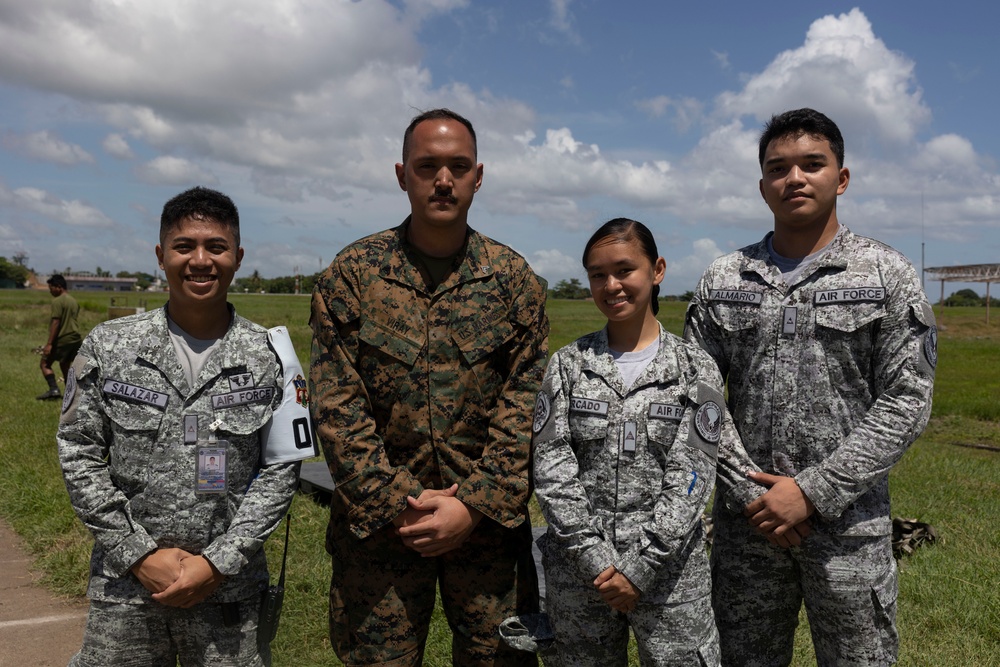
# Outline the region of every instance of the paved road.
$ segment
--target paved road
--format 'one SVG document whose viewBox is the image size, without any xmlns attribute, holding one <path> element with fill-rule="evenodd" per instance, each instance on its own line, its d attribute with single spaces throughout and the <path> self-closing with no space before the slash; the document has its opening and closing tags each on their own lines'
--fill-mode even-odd
<svg viewBox="0 0 1000 667">
<path fill-rule="evenodd" d="M 31 559 L 13 530 L 4 522 L 0 521 L 0 667 L 64 667 L 81 645 L 87 608 L 86 601 L 67 601 L 54 596 L 36 583 L 37 576 L 30 571 Z"/>
</svg>

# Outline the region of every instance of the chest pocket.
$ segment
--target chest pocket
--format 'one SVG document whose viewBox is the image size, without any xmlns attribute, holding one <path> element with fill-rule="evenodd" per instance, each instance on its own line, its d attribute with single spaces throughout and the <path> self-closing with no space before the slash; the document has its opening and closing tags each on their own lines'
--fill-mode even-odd
<svg viewBox="0 0 1000 667">
<path fill-rule="evenodd" d="M 757 305 L 737 304 L 725 302 L 715 303 L 713 309 L 723 329 L 729 334 L 734 334 L 757 326 L 760 320 L 761 306 Z"/>
<path fill-rule="evenodd" d="M 216 416 L 222 418 L 221 432 L 241 436 L 248 436 L 257 433 L 267 422 L 272 417 L 271 402 L 266 403 L 250 404 L 228 409 L 216 411 Z"/>
<path fill-rule="evenodd" d="M 366 319 L 360 328 L 358 336 L 363 342 L 409 367 L 413 366 L 422 348 L 422 342 L 407 337 L 406 332 L 398 331 L 390 325 L 389 321 L 382 321 L 377 314 Z"/>
<path fill-rule="evenodd" d="M 146 468 L 164 416 L 164 411 L 155 406 L 113 395 L 104 394 L 104 410 L 110 421 L 112 436 L 109 441 L 109 454 L 112 470 L 131 472 Z"/>
<path fill-rule="evenodd" d="M 576 411 L 571 411 L 568 418 L 570 431 L 572 439 L 575 443 L 600 440 L 602 441 L 607 437 L 608 431 L 608 420 L 606 414 L 605 416 Z"/>
<path fill-rule="evenodd" d="M 471 366 L 475 366 L 483 359 L 503 347 L 514 336 L 514 329 L 511 323 L 505 318 L 499 318 L 486 326 L 477 326 L 474 331 L 461 330 L 454 333 L 453 337 L 467 363 Z"/>
<path fill-rule="evenodd" d="M 886 311 L 882 303 L 874 302 L 861 302 L 857 303 L 834 304 L 815 306 L 815 321 L 819 332 L 825 329 L 835 334 L 839 332 L 852 334 L 886 316 Z"/>
</svg>

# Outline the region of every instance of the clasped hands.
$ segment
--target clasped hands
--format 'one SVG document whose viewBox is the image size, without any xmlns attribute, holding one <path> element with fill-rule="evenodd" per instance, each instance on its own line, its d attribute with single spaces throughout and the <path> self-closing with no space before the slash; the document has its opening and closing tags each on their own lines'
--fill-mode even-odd
<svg viewBox="0 0 1000 667">
<path fill-rule="evenodd" d="M 213 593 L 225 578 L 205 556 L 192 554 L 180 548 L 158 548 L 145 556 L 132 566 L 131 570 L 145 588 L 152 592 L 152 599 L 167 606 L 189 608 L 201 602 Z"/>
<path fill-rule="evenodd" d="M 418 498 L 407 497 L 407 508 L 393 520 L 397 535 L 401 538 L 404 545 L 416 551 L 425 557 L 439 556 L 459 547 L 466 541 L 482 517 L 481 512 L 467 505 L 457 498 L 458 485 L 454 484 L 449 488 L 442 490 L 425 489 Z"/>
<path fill-rule="evenodd" d="M 798 545 L 812 530 L 807 520 L 815 511 L 815 507 L 792 477 L 784 476 L 752 471 L 748 473 L 748 478 L 769 488 L 766 492 L 746 506 L 743 513 L 754 527 L 773 544 L 785 548 Z"/>
</svg>

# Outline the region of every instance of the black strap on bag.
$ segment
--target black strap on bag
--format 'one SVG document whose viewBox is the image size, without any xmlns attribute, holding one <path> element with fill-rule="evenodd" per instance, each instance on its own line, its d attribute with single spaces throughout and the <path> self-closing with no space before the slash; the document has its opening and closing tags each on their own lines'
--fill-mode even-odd
<svg viewBox="0 0 1000 667">
<path fill-rule="evenodd" d="M 285 576 L 291 516 L 290 512 L 285 516 L 286 531 L 282 562 L 278 584 L 270 586 L 263 592 L 257 631 L 258 650 L 264 651 L 275 637 L 277 633 L 283 603 Z"/>
</svg>

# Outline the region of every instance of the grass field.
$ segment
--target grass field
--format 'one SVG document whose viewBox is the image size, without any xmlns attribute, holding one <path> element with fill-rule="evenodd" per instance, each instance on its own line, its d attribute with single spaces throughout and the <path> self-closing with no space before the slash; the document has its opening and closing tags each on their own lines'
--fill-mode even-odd
<svg viewBox="0 0 1000 667">
<path fill-rule="evenodd" d="M 901 639 L 901 666 L 1000 666 L 1000 458 L 999 452 L 958 445 L 1000 445 L 1000 325 L 985 326 L 984 310 L 957 308 L 938 313 L 942 328 L 933 417 L 930 426 L 892 473 L 893 514 L 931 522 L 941 538 L 937 544 L 922 548 L 901 562 L 899 624 Z M 85 588 L 91 538 L 72 512 L 60 475 L 54 438 L 59 412 L 58 402 L 39 403 L 33 398 L 45 389 L 32 348 L 44 343 L 51 297 L 44 291 L 0 291 L 0 386 L 2 397 L 0 417 L 0 514 L 25 538 L 48 587 L 65 596 L 81 596 Z M 330 566 L 323 544 L 327 510 L 309 497 L 300 495 L 294 502 L 285 612 L 274 646 L 275 666 L 336 665 L 327 637 L 327 594 Z M 287 325 L 301 358 L 307 357 L 309 345 L 307 296 L 233 295 L 232 300 L 241 314 L 266 326 Z M 549 305 L 552 350 L 604 324 L 597 311 L 589 302 L 552 301 Z M 439 614 L 432 630 L 425 665 L 450 665 L 448 629 Z M 106 318 L 109 295 L 76 293 L 86 329 Z M 681 331 L 684 304 L 666 302 L 660 318 L 671 331 Z M 798 638 L 795 665 L 814 665 L 808 633 L 803 621 Z M 280 558 L 281 539 L 271 539 L 266 546 L 273 563 Z M 163 303 L 164 295 L 142 295 L 150 309 Z"/>
</svg>

